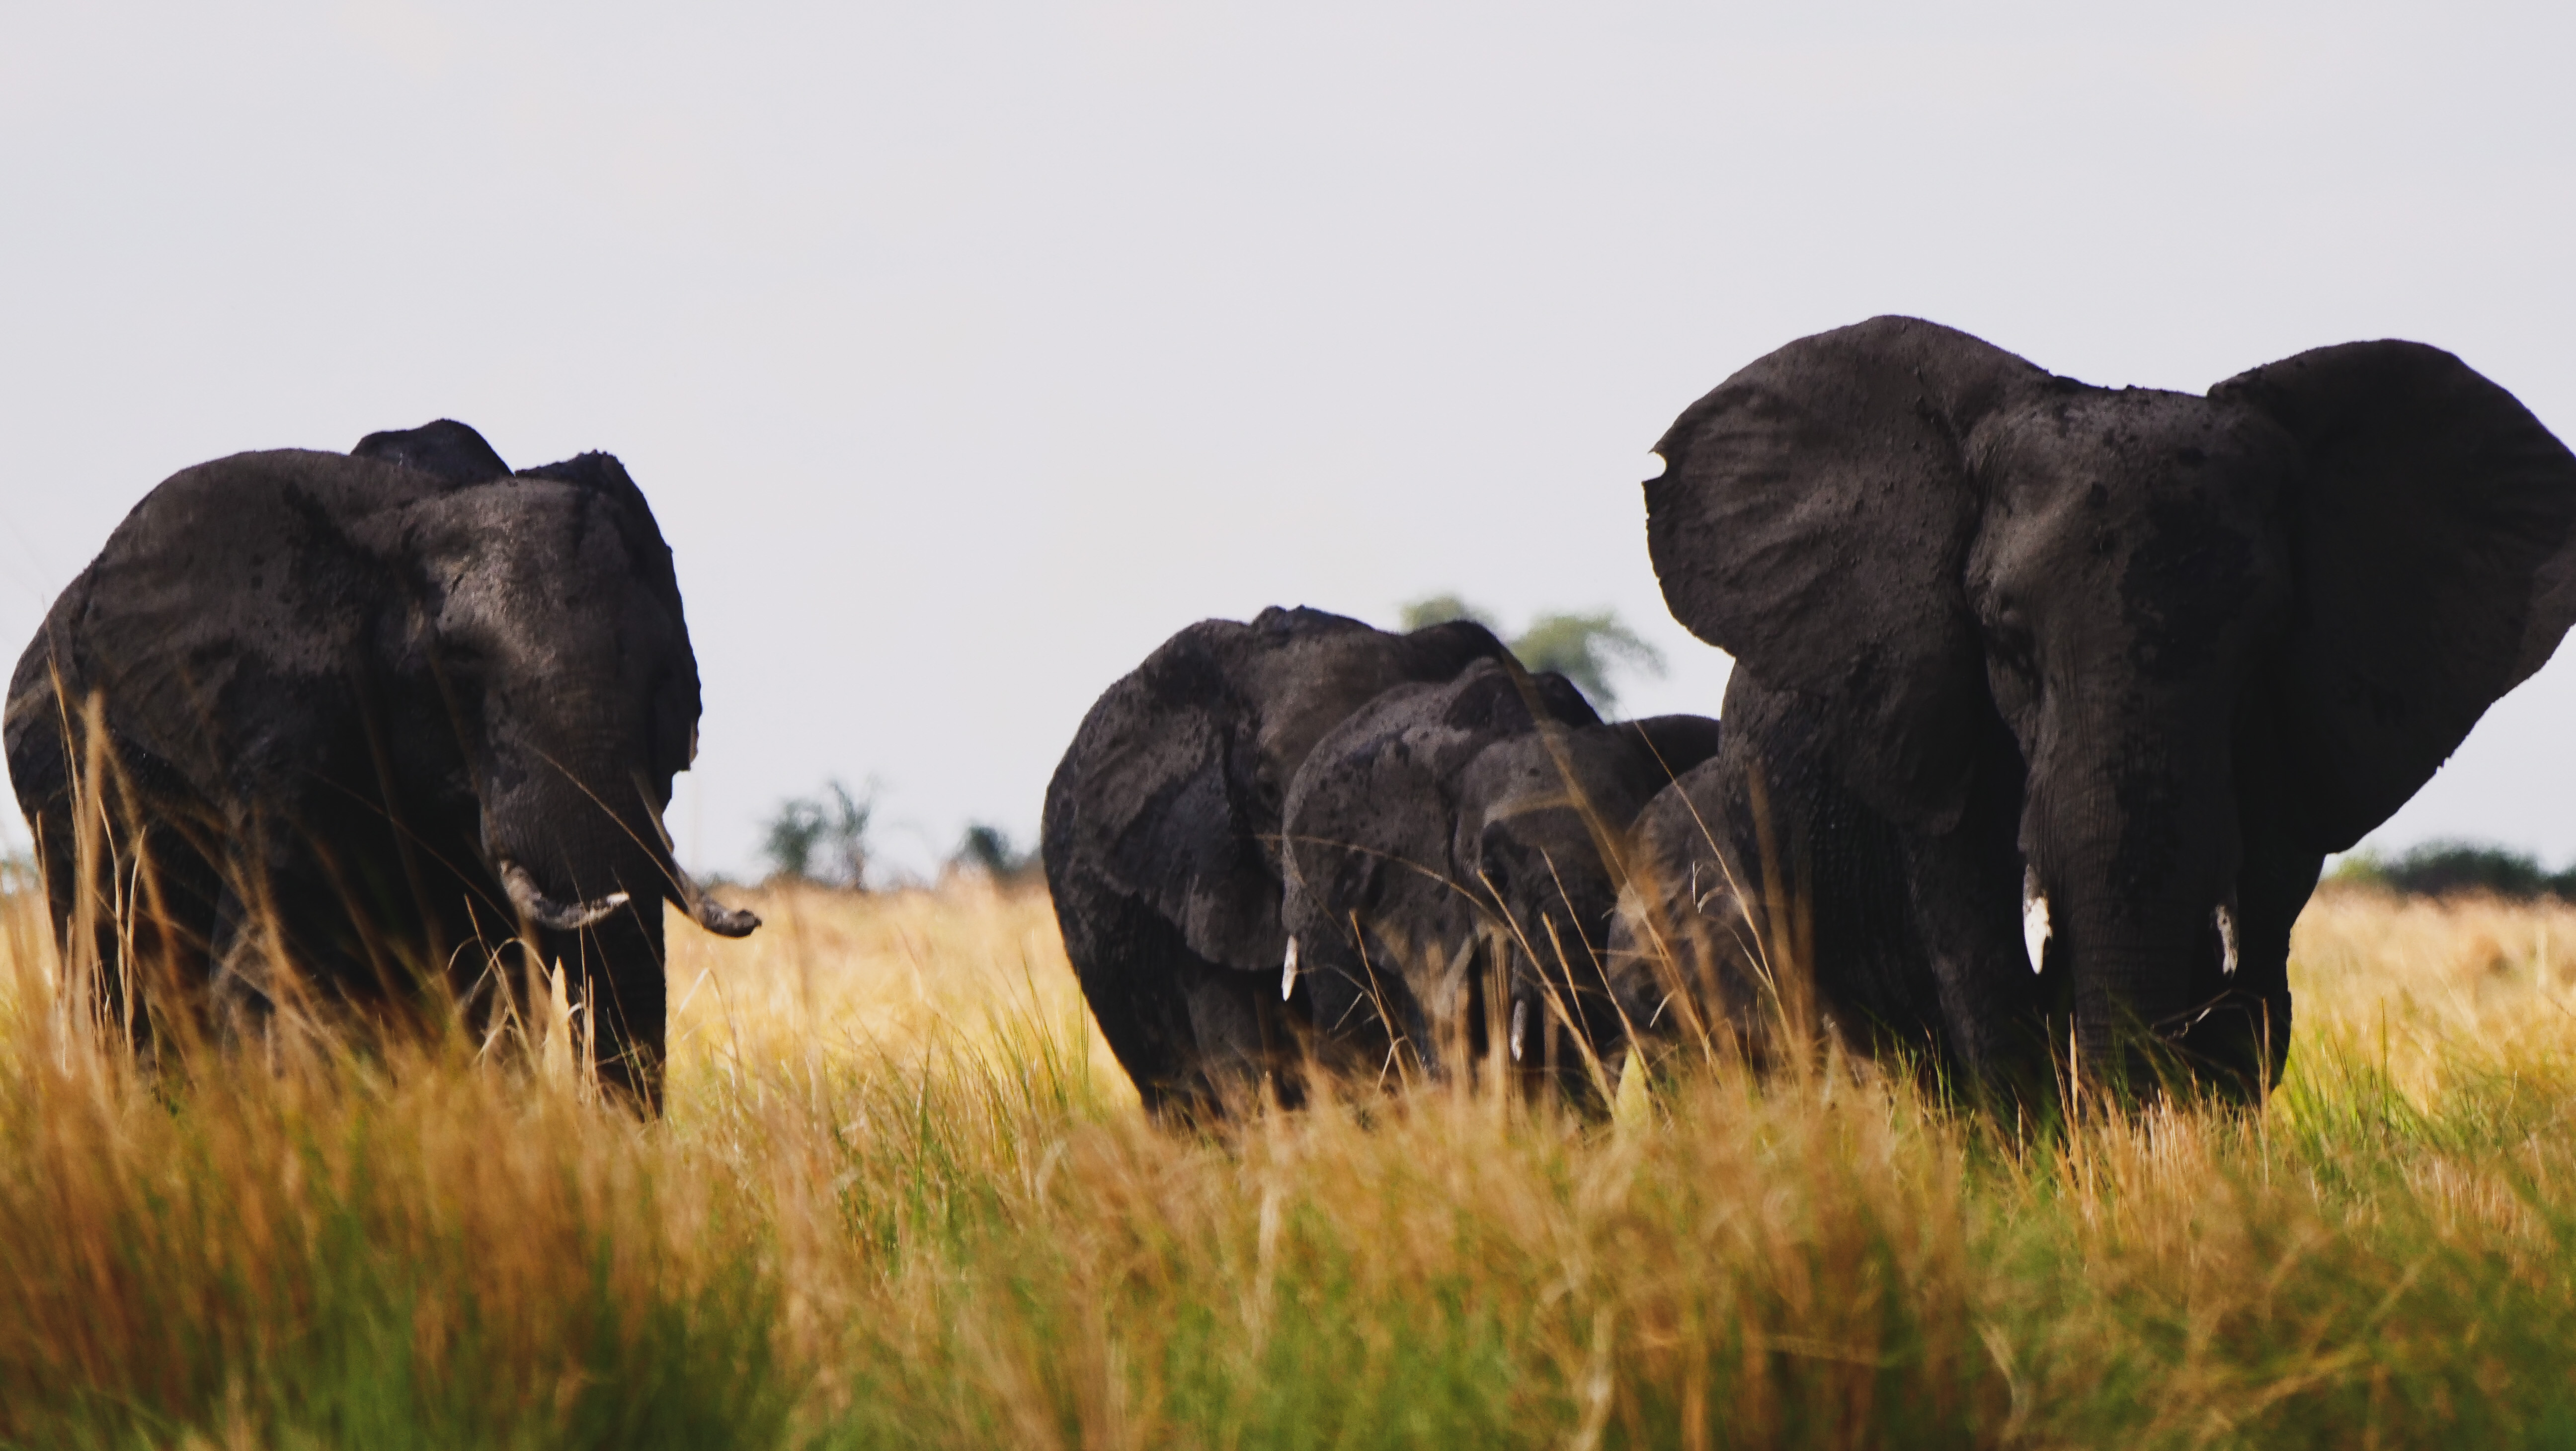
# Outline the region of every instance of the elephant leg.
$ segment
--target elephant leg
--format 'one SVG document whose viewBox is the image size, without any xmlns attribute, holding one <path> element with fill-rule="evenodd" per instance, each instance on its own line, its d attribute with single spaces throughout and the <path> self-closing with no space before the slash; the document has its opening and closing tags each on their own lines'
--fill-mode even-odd
<svg viewBox="0 0 2576 1451">
<path fill-rule="evenodd" d="M 1173 927 L 1147 906 L 1083 873 L 1051 873 L 1050 888 L 1066 950 L 1096 1024 L 1149 1110 L 1159 1119 L 1188 1118 L 1207 1108 L 1196 1074 L 1197 1040 L 1181 966 L 1192 956 Z"/>
<path fill-rule="evenodd" d="M 33 831 L 36 858 L 43 879 L 60 968 L 67 981 L 84 977 L 103 1025 L 142 1024 L 126 980 L 119 916 L 114 824 L 122 813 L 94 808 L 98 804 L 85 784 L 76 781 L 74 744 L 55 721 L 49 692 L 10 746 L 9 768 L 14 788 Z"/>
<path fill-rule="evenodd" d="M 662 1108 L 668 1008 L 662 912 L 659 900 L 634 902 L 593 927 L 574 932 L 545 932 L 542 945 L 549 957 L 565 966 L 568 1005 L 587 1019 L 591 1041 L 591 1065 L 601 1084 L 642 1115 L 657 1116 Z"/>
<path fill-rule="evenodd" d="M 119 982 L 128 1000 L 106 1003 L 112 1019 L 130 1023 L 139 1049 L 173 1026 L 173 1015 L 185 1016 L 192 1031 L 202 1027 L 201 1001 L 213 974 L 213 949 L 224 895 L 219 848 L 209 847 L 202 835 L 172 817 L 151 822 L 134 841 L 125 945 Z"/>
<path fill-rule="evenodd" d="M 1727 735 L 1719 753 L 1721 806 L 1731 833 L 1732 869 L 1747 901 L 1757 964 L 1771 985 L 1765 1007 L 1788 1025 L 1827 1023 L 1859 1047 L 1892 1046 L 1941 1058 L 1951 1046 L 1935 973 L 1914 922 L 1904 835 L 1840 785 L 1819 743 L 1829 737 L 1814 702 L 1790 692 L 1770 690 L 1739 668 L 1726 697 Z"/>
<path fill-rule="evenodd" d="M 2285 1068 L 2291 1044 L 2292 998 L 2286 974 L 2293 925 L 2314 892 L 2324 860 L 2293 826 L 2299 815 L 2289 793 L 2287 764 L 2294 752 L 2267 696 L 2250 695 L 2240 709 L 2236 746 L 2242 862 L 2237 883 L 2237 972 L 2224 972 L 2224 943 L 2219 943 L 2220 974 L 2194 997 L 2215 1003 L 2187 1033 L 2183 1043 L 2223 1091 L 2258 1100 L 2277 1084 Z"/>
<path fill-rule="evenodd" d="M 100 779 L 76 793 L 61 731 L 38 728 L 28 731 L 11 763 L 23 803 L 28 803 L 55 936 L 68 970 L 93 972 L 92 995 L 102 1025 L 143 1054 L 152 1051 L 155 1014 L 182 1010 L 206 980 L 221 884 L 209 840 L 220 834 L 213 817 L 165 766 L 120 744 L 101 759 Z M 92 808 L 84 841 L 79 802 Z"/>
<path fill-rule="evenodd" d="M 2260 771 L 2245 773 L 2243 824 L 2244 858 L 2238 874 L 2234 921 L 2236 970 L 2227 970 L 2227 944 L 2212 923 L 2212 938 L 2193 972 L 2190 1016 L 2174 1039 L 2191 1068 L 2221 1095 L 2258 1101 L 2280 1080 L 2291 1044 L 2292 999 L 2286 973 L 2292 927 L 2315 889 L 2323 856 L 2288 839 L 2260 795 L 2279 776 Z"/>
<path fill-rule="evenodd" d="M 1997 720 L 1984 745 L 1957 825 L 1946 834 L 1914 836 L 1906 842 L 1905 865 L 1912 920 L 1937 996 L 1938 1019 L 1967 1086 L 2011 1094 L 2043 1093 L 2054 1082 L 2040 1001 L 2042 984 L 2022 930 L 2024 876 L 2018 839 L 2022 808 L 2022 767 L 2013 741 Z"/>
</svg>

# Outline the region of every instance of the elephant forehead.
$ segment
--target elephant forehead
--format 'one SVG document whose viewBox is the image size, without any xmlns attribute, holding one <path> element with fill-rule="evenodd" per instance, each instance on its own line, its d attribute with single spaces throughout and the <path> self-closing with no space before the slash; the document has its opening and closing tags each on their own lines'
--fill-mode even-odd
<svg viewBox="0 0 2576 1451">
<path fill-rule="evenodd" d="M 2141 670 L 2154 677 L 2173 678 L 2194 674 L 2223 636 L 2261 618 L 2285 589 L 2286 562 L 2272 558 L 2260 534 L 2206 498 L 2160 499 L 2153 504 L 2122 569 L 2119 591 L 2124 621 L 2136 631 L 2130 654 Z"/>
<path fill-rule="evenodd" d="M 1972 445 L 1988 495 L 2006 503 L 2051 500 L 2073 489 L 2094 486 L 2148 493 L 2183 487 L 2222 487 L 2228 493 L 2275 492 L 2286 479 L 2293 455 L 2287 437 L 2247 410 L 2192 395 L 2155 390 L 2078 388 L 2051 392 L 2029 406 L 2002 413 L 1979 431 Z"/>
<path fill-rule="evenodd" d="M 526 653 L 533 659 L 593 659 L 606 651 L 646 659 L 688 639 L 675 597 L 666 600 L 650 585 L 649 562 L 637 558 L 625 533 L 606 515 L 612 505 L 585 491 L 545 482 L 511 481 L 461 491 L 417 506 L 396 551 L 416 551 L 442 634 L 473 635 L 485 646 Z"/>
<path fill-rule="evenodd" d="M 1989 583 L 2017 590 L 2044 606 L 2087 581 L 2116 594 L 2113 616 L 2173 639 L 2204 636 L 2259 604 L 2268 582 L 2286 568 L 2283 515 L 2297 460 L 2279 433 L 2240 411 L 2186 395 L 2096 391 L 2088 398 L 2058 398 L 2024 413 L 1990 440 L 1979 469 L 1991 503 L 1980 552 Z"/>
</svg>

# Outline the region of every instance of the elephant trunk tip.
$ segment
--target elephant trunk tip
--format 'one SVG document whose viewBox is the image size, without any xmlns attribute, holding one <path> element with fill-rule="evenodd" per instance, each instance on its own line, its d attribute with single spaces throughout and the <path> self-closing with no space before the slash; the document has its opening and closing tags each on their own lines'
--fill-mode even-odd
<svg viewBox="0 0 2576 1451">
<path fill-rule="evenodd" d="M 720 936 L 739 938 L 747 936 L 761 925 L 761 919 L 750 910 L 726 908 L 702 894 L 695 903 L 689 905 L 693 917 L 703 928 Z"/>
<path fill-rule="evenodd" d="M 667 895 L 685 910 L 704 929 L 717 935 L 732 938 L 746 937 L 761 925 L 761 919 L 749 910 L 727 908 L 710 897 L 674 859 L 665 861 L 668 883 Z"/>
</svg>

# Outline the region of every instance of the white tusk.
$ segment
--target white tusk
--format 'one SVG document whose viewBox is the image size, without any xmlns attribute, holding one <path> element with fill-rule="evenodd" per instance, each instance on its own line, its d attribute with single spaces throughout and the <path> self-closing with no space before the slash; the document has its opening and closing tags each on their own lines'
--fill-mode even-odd
<svg viewBox="0 0 2576 1451">
<path fill-rule="evenodd" d="M 1523 1057 L 1528 1004 L 1526 998 L 1515 1002 L 1510 1026 L 1509 1045 L 1510 1056 L 1515 1063 L 1522 1061 Z"/>
<path fill-rule="evenodd" d="M 527 871 L 515 861 L 504 860 L 501 864 L 501 876 L 508 896 L 523 915 L 538 925 L 557 931 L 577 931 L 593 926 L 609 917 L 630 899 L 623 890 L 592 901 L 561 903 L 544 894 Z"/>
<path fill-rule="evenodd" d="M 1281 985 L 1282 1001 L 1288 1001 L 1292 995 L 1299 972 L 1299 950 L 1297 938 L 1292 934 L 1288 939 L 1283 966 Z"/>
<path fill-rule="evenodd" d="M 2026 868 L 2024 892 L 2024 936 L 2026 951 L 2034 974 L 2042 972 L 2045 950 L 2051 935 L 2050 911 L 2046 896 L 2040 889 L 2035 870 Z"/>
<path fill-rule="evenodd" d="M 2239 965 L 2239 952 L 2235 917 L 2230 907 L 2222 902 L 2215 910 L 2214 917 L 2222 947 L 2222 973 L 2231 977 Z"/>
</svg>

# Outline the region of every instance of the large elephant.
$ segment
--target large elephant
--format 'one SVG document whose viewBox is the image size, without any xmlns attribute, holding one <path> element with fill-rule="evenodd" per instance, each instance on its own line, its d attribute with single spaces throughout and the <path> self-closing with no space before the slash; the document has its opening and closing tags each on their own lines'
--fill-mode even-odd
<svg viewBox="0 0 2576 1451">
<path fill-rule="evenodd" d="M 1572 685 L 1557 674 L 1524 675 L 1512 661 L 1478 662 L 1452 680 L 1390 689 L 1319 741 L 1290 789 L 1285 815 L 1289 885 L 1282 916 L 1316 1029 L 1327 1041 L 1364 1047 L 1373 1067 L 1400 1041 L 1433 1079 L 1462 1075 L 1490 1052 L 1496 1030 L 1506 1035 L 1508 1060 L 1533 1084 L 1549 1080 L 1581 1099 L 1597 1066 L 1624 1038 L 1626 1025 L 1609 995 L 1601 960 L 1624 875 L 1624 834 L 1646 800 L 1718 749 L 1717 722 L 1685 715 L 1605 725 Z"/>
<path fill-rule="evenodd" d="M 1667 470 L 1645 485 L 1651 555 L 1674 616 L 1738 662 L 1725 702 L 1728 737 L 1702 793 L 1751 879 L 1768 851 L 1798 919 L 1814 923 L 1811 969 L 1828 1005 L 1927 1046 L 1972 1076 L 2045 1071 L 2044 1043 L 2071 1044 L 2079 1069 L 2143 1084 L 2172 1061 L 2240 1093 L 2276 1080 L 2291 1040 L 2288 939 L 2327 853 L 2349 847 L 2419 789 L 2491 702 L 2545 662 L 2576 615 L 2576 458 L 2507 392 L 2436 348 L 2388 340 L 2318 349 L 2238 375 L 2202 395 L 2081 385 L 1959 332 L 1915 319 L 1882 318 L 1797 341 L 1751 364 L 1685 411 L 1657 447 Z"/>
<path fill-rule="evenodd" d="M 1151 1109 L 1165 1117 L 1204 1117 L 1269 1074 L 1283 1096 L 1294 1098 L 1296 1049 L 1278 987 L 1285 946 L 1279 842 L 1282 801 L 1299 766 L 1318 739 L 1350 712 L 1397 684 L 1450 678 L 1474 660 L 1502 657 L 1505 648 L 1482 626 L 1460 621 L 1399 635 L 1314 609 L 1271 609 L 1247 623 L 1209 619 L 1182 630 L 1106 691 L 1086 716 L 1048 786 L 1042 822 L 1041 857 L 1069 957 L 1103 1034 Z"/>
<path fill-rule="evenodd" d="M 601 1077 L 643 1110 L 658 1107 L 666 1028 L 661 900 L 679 901 L 708 930 L 739 937 L 758 921 L 707 899 L 673 860 L 659 817 L 695 750 L 700 686 L 669 550 L 643 497 L 616 458 L 599 452 L 514 475 L 474 430 L 447 421 L 367 437 L 353 454 L 284 450 L 236 455 L 179 472 L 140 502 L 55 604 L 13 675 L 4 719 L 8 768 L 37 843 L 65 959 L 95 952 L 106 1009 L 147 1039 L 186 1012 L 198 1026 L 299 1001 L 375 1019 L 434 1011 L 439 988 L 488 1005 L 495 967 L 518 960 L 523 940 L 566 967 L 570 1000 L 588 1014 Z"/>
</svg>

